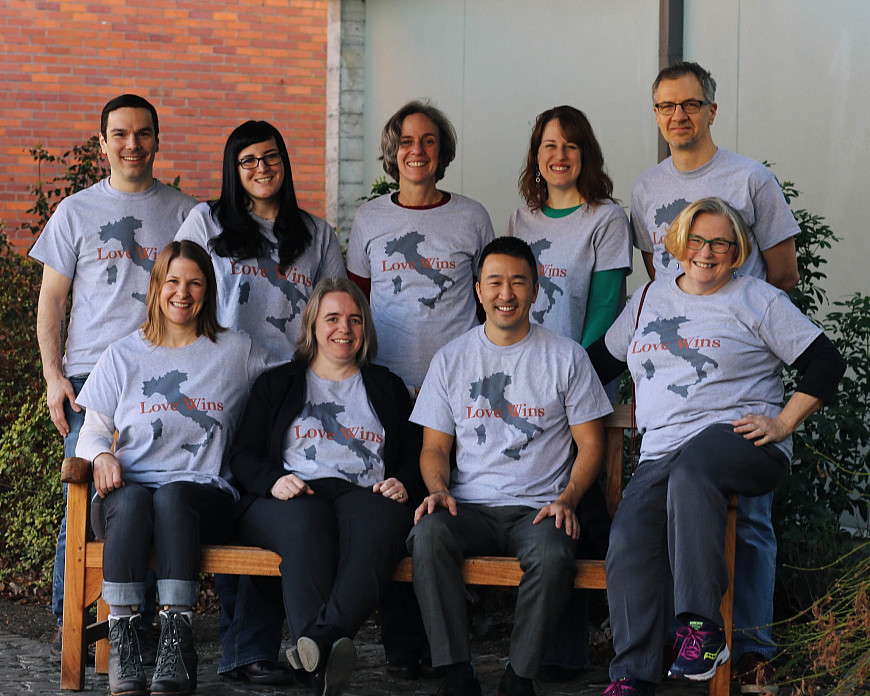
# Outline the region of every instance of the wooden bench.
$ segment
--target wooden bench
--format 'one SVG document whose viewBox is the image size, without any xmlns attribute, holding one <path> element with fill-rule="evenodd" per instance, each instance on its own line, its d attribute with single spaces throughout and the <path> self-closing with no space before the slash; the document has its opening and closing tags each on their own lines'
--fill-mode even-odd
<svg viewBox="0 0 870 696">
<path fill-rule="evenodd" d="M 89 642 L 96 642 L 95 670 L 106 674 L 108 662 L 108 607 L 101 599 L 103 541 L 87 541 L 91 475 L 90 461 L 78 458 L 68 458 L 63 461 L 62 481 L 68 485 L 67 530 L 61 689 L 80 690 L 84 687 L 84 660 Z M 273 552 L 257 547 L 235 546 L 203 546 L 201 570 L 207 573 L 278 576 L 280 557 Z M 632 429 L 630 407 L 621 404 L 604 422 L 607 438 L 605 465 L 607 507 L 612 517 L 621 499 L 623 484 L 623 433 Z M 466 584 L 494 586 L 517 586 L 522 576 L 518 559 L 503 557 L 470 557 L 463 563 L 463 576 Z M 729 506 L 726 534 L 725 551 L 729 574 L 729 584 L 720 606 L 730 647 L 732 630 L 735 538 L 736 534 L 736 495 Z M 607 589 L 603 560 L 578 560 L 574 586 L 578 588 Z M 710 696 L 728 696 L 730 689 L 730 660 L 719 668 L 710 685 Z M 411 582 L 412 573 L 410 557 L 399 562 L 394 578 L 399 581 Z M 88 607 L 97 600 L 97 624 L 86 626 Z"/>
</svg>

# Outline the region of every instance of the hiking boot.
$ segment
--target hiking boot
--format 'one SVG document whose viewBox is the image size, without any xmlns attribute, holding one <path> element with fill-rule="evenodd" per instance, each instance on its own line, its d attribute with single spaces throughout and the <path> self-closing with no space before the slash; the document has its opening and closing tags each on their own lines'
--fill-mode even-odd
<svg viewBox="0 0 870 696">
<path fill-rule="evenodd" d="M 139 647 L 137 630 L 140 618 L 139 613 L 131 616 L 109 616 L 109 643 L 110 647 L 108 667 L 110 692 L 111 696 L 147 696 L 148 692 Z"/>
<path fill-rule="evenodd" d="M 687 625 L 678 630 L 676 644 L 680 645 L 678 656 L 669 669 L 667 677 L 675 679 L 686 679 L 696 681 L 704 681 L 712 679 L 718 666 L 729 659 L 730 654 L 726 641 L 725 630 L 712 622 L 698 619 L 689 621 Z"/>
<path fill-rule="evenodd" d="M 498 691 L 498 696 L 536 696 L 532 679 L 520 677 L 516 674 L 510 664 L 508 663 L 499 684 Z"/>
<path fill-rule="evenodd" d="M 196 687 L 198 658 L 195 650 L 192 633 L 192 613 L 173 611 L 160 611 L 161 623 L 161 630 L 158 642 L 156 667 L 151 684 L 151 696 L 164 695 L 182 696 L 188 694 Z"/>
<path fill-rule="evenodd" d="M 602 696 L 651 696 L 655 690 L 655 684 L 638 679 L 628 678 L 624 678 L 614 681 L 602 692 Z"/>
</svg>

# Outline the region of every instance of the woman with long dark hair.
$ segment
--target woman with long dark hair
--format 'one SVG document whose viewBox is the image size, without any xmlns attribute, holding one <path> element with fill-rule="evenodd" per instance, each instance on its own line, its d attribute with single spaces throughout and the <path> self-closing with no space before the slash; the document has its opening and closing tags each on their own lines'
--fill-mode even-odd
<svg viewBox="0 0 870 696">
<path fill-rule="evenodd" d="M 284 361 L 292 359 L 301 324 L 301 317 L 314 286 L 321 278 L 346 275 L 337 236 L 327 222 L 301 209 L 297 203 L 288 152 L 280 132 L 268 122 L 250 120 L 233 129 L 224 147 L 221 195 L 216 201 L 195 206 L 177 234 L 176 239 L 192 239 L 210 250 L 218 281 L 219 319 L 229 328 L 243 330 Z M 219 575 L 216 579 L 223 614 L 221 636 L 224 650 L 219 672 L 229 678 L 264 684 L 284 684 L 292 681 L 292 674 L 277 664 L 281 638 L 280 586 L 274 579 Z"/>
<path fill-rule="evenodd" d="M 514 212 L 510 220 L 507 235 L 519 237 L 530 244 L 538 262 L 541 288 L 532 312 L 532 320 L 587 347 L 605 332 L 617 315 L 626 273 L 631 271 L 631 240 L 627 215 L 612 197 L 612 181 L 605 171 L 603 155 L 590 123 L 582 111 L 570 106 L 558 106 L 541 113 L 535 122 L 524 167 L 518 181 L 526 205 Z"/>
<path fill-rule="evenodd" d="M 297 203 L 288 152 L 280 132 L 266 121 L 246 121 L 231 133 L 224 148 L 221 196 L 215 201 L 194 207 L 175 239 L 191 239 L 210 250 L 218 280 L 219 318 L 225 326 L 247 331 L 254 339 L 280 357 L 291 359 L 306 301 L 320 278 L 345 274 L 338 238 L 327 222 L 301 209 Z"/>
</svg>

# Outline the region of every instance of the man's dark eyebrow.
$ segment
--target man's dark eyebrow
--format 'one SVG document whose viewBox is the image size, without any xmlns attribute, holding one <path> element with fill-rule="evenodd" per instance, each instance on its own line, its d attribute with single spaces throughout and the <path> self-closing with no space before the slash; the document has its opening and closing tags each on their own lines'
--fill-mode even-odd
<svg viewBox="0 0 870 696">
<path fill-rule="evenodd" d="M 531 280 L 531 275 L 524 273 L 520 273 L 516 274 L 512 274 L 507 277 L 511 280 L 520 279 Z M 504 274 L 492 273 L 484 277 L 484 280 L 490 280 L 494 278 L 500 278 L 504 276 Z"/>
<path fill-rule="evenodd" d="M 127 133 L 129 129 L 118 127 L 116 127 L 109 130 L 109 134 L 120 134 Z M 147 126 L 133 131 L 137 134 L 148 133 L 153 133 L 153 127 Z"/>
</svg>

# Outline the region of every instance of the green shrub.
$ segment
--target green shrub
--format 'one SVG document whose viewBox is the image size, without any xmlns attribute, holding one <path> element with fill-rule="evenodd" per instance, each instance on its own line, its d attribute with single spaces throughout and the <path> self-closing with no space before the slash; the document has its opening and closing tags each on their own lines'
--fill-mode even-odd
<svg viewBox="0 0 870 696">
<path fill-rule="evenodd" d="M 83 144 L 75 146 L 60 156 L 52 155 L 40 143 L 28 151 L 38 166 L 39 177 L 36 183 L 30 187 L 35 199 L 33 206 L 26 211 L 35 216 L 21 227 L 35 235 L 39 234 L 61 200 L 74 193 L 88 187 L 109 175 L 109 170 L 103 164 L 98 135 L 93 135 Z M 63 172 L 46 181 L 42 179 L 43 165 L 52 165 Z"/>
<path fill-rule="evenodd" d="M 794 436 L 794 453 L 789 474 L 777 490 L 774 501 L 774 519 L 779 545 L 778 599 L 781 614 L 789 615 L 800 611 L 825 594 L 843 568 L 833 562 L 851 550 L 852 538 L 841 526 L 846 513 L 865 526 L 870 518 L 870 466 L 867 459 L 870 446 L 870 412 L 867 405 L 870 392 L 870 297 L 858 294 L 830 303 L 820 284 L 826 277 L 824 254 L 838 239 L 822 217 L 797 208 L 794 213 L 801 230 L 796 242 L 801 281 L 790 295 L 795 304 L 826 331 L 846 360 L 849 369 L 841 384 L 835 401 L 807 420 Z M 783 182 L 783 192 L 790 203 L 800 195 L 791 182 Z M 798 375 L 786 373 L 786 393 L 793 391 Z M 823 566 L 827 571 L 809 571 Z"/>
<path fill-rule="evenodd" d="M 39 398 L 23 404 L 17 412 L 14 422 L 0 436 L 0 507 L 3 511 L 0 538 L 0 579 L 15 577 L 32 577 L 37 586 L 50 584 L 57 533 L 64 507 L 59 471 L 59 467 L 63 453 L 62 442 L 50 419 L 44 398 Z"/>
<path fill-rule="evenodd" d="M 42 377 L 36 335 L 36 311 L 42 266 L 20 255 L 9 242 L 0 224 L 0 276 L 4 280 L 0 285 L 0 401 L 4 406 L 0 415 L 0 434 L 4 433 L 16 417 L 21 404 L 40 397 L 42 390 Z"/>
</svg>

